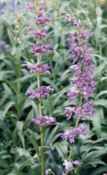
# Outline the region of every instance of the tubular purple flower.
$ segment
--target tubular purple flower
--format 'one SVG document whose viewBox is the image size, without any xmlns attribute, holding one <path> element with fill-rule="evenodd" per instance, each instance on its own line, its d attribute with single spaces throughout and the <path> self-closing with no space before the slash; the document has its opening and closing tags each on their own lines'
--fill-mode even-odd
<svg viewBox="0 0 107 175">
<path fill-rule="evenodd" d="M 50 66 L 47 64 L 34 64 L 28 63 L 26 66 L 30 71 L 32 73 L 44 74 L 45 73 L 50 74 Z"/>
<path fill-rule="evenodd" d="M 41 8 L 39 12 L 39 14 L 36 18 L 36 24 L 41 25 L 46 25 L 50 20 L 48 16 L 46 16 L 46 14 L 43 8 Z"/>
<path fill-rule="evenodd" d="M 39 99 L 48 97 L 49 93 L 53 92 L 53 88 L 49 86 L 40 86 L 40 88 L 38 88 L 35 90 L 34 91 L 31 87 L 29 88 L 28 89 L 26 95 L 27 95 L 32 99 Z"/>
<path fill-rule="evenodd" d="M 79 32 L 73 32 L 69 34 L 68 44 L 69 44 L 70 53 L 72 58 L 76 60 L 73 61 L 79 61 L 77 60 L 81 61 L 79 60 L 84 59 L 85 55 L 89 55 L 92 54 L 92 51 L 89 46 L 88 41 L 90 35 L 88 34 L 90 33 L 81 29 L 81 32 L 79 29 Z"/>
<path fill-rule="evenodd" d="M 87 127 L 88 129 L 87 125 L 83 124 L 80 124 L 79 126 L 75 128 L 71 128 L 67 130 L 61 135 L 62 139 L 66 140 L 70 143 L 72 144 L 75 143 L 75 139 L 79 137 L 80 136 L 86 135 L 88 132 L 88 131 Z"/>
<path fill-rule="evenodd" d="M 83 119 L 88 118 L 91 116 L 92 117 L 93 116 L 95 112 L 93 102 L 92 101 L 88 101 L 84 103 L 80 106 L 79 105 L 74 107 L 70 107 L 70 106 L 65 108 L 64 112 L 67 118 L 67 120 L 69 120 L 73 117 L 73 113 L 74 115 L 75 113 L 74 118 L 75 116 L 82 119 L 83 117 Z"/>
<path fill-rule="evenodd" d="M 75 107 L 66 107 L 64 110 L 64 112 L 67 118 L 67 120 L 70 120 L 71 119 L 73 114 L 75 110 Z"/>
<path fill-rule="evenodd" d="M 54 117 L 48 116 L 39 116 L 37 117 L 36 117 L 32 119 L 33 123 L 41 127 L 44 127 L 54 125 L 56 124 L 56 119 Z"/>
<path fill-rule="evenodd" d="M 89 102 L 84 103 L 82 107 L 83 116 L 89 116 L 87 117 L 92 116 L 93 116 L 94 112 L 95 112 L 94 105 L 92 101 L 87 101 Z"/>
<path fill-rule="evenodd" d="M 35 31 L 36 30 L 32 31 L 32 34 L 37 37 L 41 39 L 47 36 L 48 34 L 46 30 L 41 30 Z"/>
<path fill-rule="evenodd" d="M 32 53 L 35 54 L 45 54 L 50 52 L 54 50 L 53 49 L 51 45 L 49 44 L 33 44 L 32 49 Z"/>
<path fill-rule="evenodd" d="M 75 100 L 79 93 L 79 92 L 76 87 L 73 87 L 68 91 L 67 96 L 69 100 L 70 101 Z"/>
</svg>

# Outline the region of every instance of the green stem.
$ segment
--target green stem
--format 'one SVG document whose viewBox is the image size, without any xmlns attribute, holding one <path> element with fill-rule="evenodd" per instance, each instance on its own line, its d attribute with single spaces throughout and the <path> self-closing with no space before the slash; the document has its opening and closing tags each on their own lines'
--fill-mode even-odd
<svg viewBox="0 0 107 175">
<path fill-rule="evenodd" d="M 19 82 L 21 68 L 20 67 L 20 58 L 16 58 L 17 63 L 16 64 L 16 69 L 17 83 L 17 87 L 16 91 L 17 101 L 17 110 L 18 118 L 20 118 L 20 110 L 21 112 L 20 107 L 20 87 L 21 89 L 20 84 L 20 80 Z"/>
<path fill-rule="evenodd" d="M 44 130 L 41 126 L 40 130 L 41 140 L 41 146 L 40 153 L 41 167 L 41 175 L 45 175 L 45 159 L 43 147 L 44 145 Z"/>
<path fill-rule="evenodd" d="M 40 145 L 41 143 L 40 150 L 40 157 L 41 171 L 41 175 L 45 175 L 45 159 L 43 147 L 44 147 L 44 130 L 41 126 L 40 129 Z M 41 98 L 38 103 L 38 112 L 39 116 L 42 116 L 42 109 Z M 38 73 L 37 78 L 37 87 L 40 88 L 41 80 L 40 82 L 41 78 L 40 80 L 40 76 Z M 41 59 L 38 55 L 37 59 L 37 63 L 40 64 L 40 61 Z"/>
<path fill-rule="evenodd" d="M 16 75 L 17 79 L 15 80 L 17 80 L 16 85 L 17 83 L 16 90 L 16 95 L 17 99 L 16 97 L 17 102 L 16 103 L 18 104 L 16 104 L 18 119 L 19 119 L 21 114 L 20 103 L 20 96 L 21 84 L 19 78 L 20 80 L 21 75 L 21 71 L 20 58 L 21 54 L 19 50 L 19 46 L 17 49 L 18 51 L 15 56 L 16 71 Z M 15 34 L 15 43 L 14 43 L 17 48 L 18 41 L 16 40 L 19 38 L 20 38 L 19 32 L 20 26 L 19 18 L 18 15 L 19 17 L 18 11 L 16 14 L 15 12 L 16 19 Z"/>
</svg>

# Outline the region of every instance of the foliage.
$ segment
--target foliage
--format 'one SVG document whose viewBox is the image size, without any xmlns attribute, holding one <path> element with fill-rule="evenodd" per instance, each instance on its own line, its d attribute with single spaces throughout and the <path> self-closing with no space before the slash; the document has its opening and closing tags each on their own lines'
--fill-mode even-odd
<svg viewBox="0 0 107 175">
<path fill-rule="evenodd" d="M 106 59 L 107 55 L 107 43 L 106 39 L 107 35 L 107 23 L 106 19 L 107 11 L 107 4 L 105 1 L 105 6 L 92 0 L 88 1 L 76 0 L 61 1 L 59 0 L 53 4 L 49 3 L 47 8 L 50 8 L 50 12 L 55 18 L 50 25 L 51 41 L 52 39 L 55 50 L 54 55 L 49 55 L 48 61 L 52 66 L 52 71 L 51 78 L 47 76 L 42 80 L 45 84 L 49 84 L 55 89 L 55 93 L 48 98 L 44 103 L 44 112 L 55 116 L 58 121 L 58 125 L 49 129 L 46 129 L 45 136 L 45 145 L 44 150 L 47 158 L 46 161 L 46 166 L 51 169 L 50 175 L 54 174 L 57 175 L 62 175 L 64 167 L 62 162 L 66 159 L 78 158 L 81 160 L 80 175 L 101 175 L 107 171 L 107 140 L 106 136 L 107 130 L 107 120 L 106 116 L 107 112 L 107 69 L 106 71 L 107 61 Z M 17 18 L 11 8 L 10 2 L 6 2 L 3 7 L 5 12 L 0 16 L 0 58 L 0 88 L 1 92 L 0 97 L 0 168 L 0 175 L 39 175 L 38 152 L 35 152 L 35 149 L 38 150 L 38 144 L 40 137 L 38 129 L 31 122 L 33 117 L 37 112 L 37 107 L 35 103 L 27 98 L 25 94 L 27 89 L 30 84 L 35 85 L 35 78 L 34 74 L 28 74 L 23 65 L 28 62 L 35 60 L 30 51 L 30 47 L 32 40 L 27 32 L 27 28 L 30 20 L 32 18 L 24 8 L 25 1 L 20 1 L 23 8 L 23 11 L 20 7 L 20 14 Z M 65 95 L 69 88 L 69 70 L 68 54 L 64 47 L 66 34 L 70 29 L 64 25 L 60 15 L 63 12 L 73 13 L 78 18 L 89 28 L 91 29 L 93 36 L 90 40 L 90 42 L 93 47 L 93 59 L 96 65 L 95 75 L 97 86 L 94 96 L 94 102 L 96 110 L 95 115 L 91 120 L 90 123 L 91 130 L 89 138 L 85 140 L 84 139 L 72 147 L 70 147 L 66 141 L 61 140 L 59 134 L 68 126 L 64 114 L 64 107 L 68 105 L 68 102 Z M 52 5 L 55 9 L 53 11 Z M 2 41 L 6 41 L 3 44 Z M 0 8 L 1 10 L 1 3 Z"/>
</svg>

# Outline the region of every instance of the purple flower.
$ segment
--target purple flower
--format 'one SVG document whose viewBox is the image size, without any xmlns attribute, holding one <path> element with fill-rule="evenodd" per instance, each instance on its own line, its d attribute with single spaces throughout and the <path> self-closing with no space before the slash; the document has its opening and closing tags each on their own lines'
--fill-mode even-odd
<svg viewBox="0 0 107 175">
<path fill-rule="evenodd" d="M 79 92 L 76 87 L 73 87 L 68 91 L 67 96 L 69 100 L 70 101 L 75 100 L 79 93 Z"/>
<path fill-rule="evenodd" d="M 89 32 L 85 31 L 82 29 L 80 29 L 79 32 L 73 32 L 69 34 L 68 45 L 69 43 L 69 49 L 71 57 L 72 59 L 73 57 L 74 61 L 79 61 L 83 59 L 85 59 L 83 58 L 87 55 L 90 55 L 92 51 L 91 50 L 89 46 L 87 41 L 88 41 L 90 34 L 89 36 Z"/>
<path fill-rule="evenodd" d="M 33 73 L 44 74 L 44 73 L 48 73 L 49 75 L 50 71 L 49 70 L 50 68 L 48 64 L 33 64 L 29 63 L 26 65 L 29 70 Z"/>
<path fill-rule="evenodd" d="M 48 53 L 53 50 L 52 46 L 49 44 L 33 44 L 32 49 L 32 53 L 35 54 L 43 54 Z"/>
<path fill-rule="evenodd" d="M 88 132 L 87 125 L 83 124 L 85 125 L 82 124 L 81 123 L 78 127 L 69 129 L 64 132 L 61 136 L 64 140 L 66 140 L 70 143 L 72 144 L 75 143 L 75 139 L 79 137 L 80 136 L 86 135 Z"/>
<path fill-rule="evenodd" d="M 55 125 L 56 123 L 56 119 L 54 117 L 48 116 L 39 116 L 35 118 L 34 117 L 32 121 L 37 125 L 41 127 L 47 127 L 45 126 Z"/>
<path fill-rule="evenodd" d="M 75 107 L 66 107 L 64 111 L 65 114 L 67 118 L 67 120 L 71 119 L 72 116 L 75 110 Z"/>
<path fill-rule="evenodd" d="M 92 50 L 89 45 L 88 42 L 89 39 L 91 35 L 90 32 L 86 31 L 83 27 L 81 27 L 75 32 L 73 32 L 69 34 L 69 40 L 68 38 L 69 46 L 69 51 L 72 61 L 73 59 L 74 66 L 73 73 L 73 77 L 72 81 L 73 87 L 71 88 L 67 94 L 68 98 L 70 102 L 74 100 L 78 101 L 77 102 L 77 106 L 76 104 L 74 112 L 77 117 L 88 117 L 93 115 L 94 108 L 93 103 L 90 103 L 90 97 L 92 97 L 95 89 L 96 88 L 96 84 L 94 78 L 94 74 L 95 66 L 92 59 Z M 75 20 L 70 17 L 69 16 L 69 21 Z M 78 28 L 77 25 L 76 27 Z"/>
<path fill-rule="evenodd" d="M 41 39 L 42 38 L 46 37 L 48 34 L 46 30 L 40 30 L 36 31 L 32 31 L 33 35 Z"/>
<path fill-rule="evenodd" d="M 75 109 L 75 113 L 76 117 L 80 117 L 78 118 L 83 117 L 82 106 L 76 106 Z"/>
<path fill-rule="evenodd" d="M 35 89 L 37 90 L 34 90 L 30 87 L 27 91 L 26 95 L 28 95 L 31 99 L 35 99 L 46 98 L 49 94 L 49 93 L 53 92 L 53 88 L 49 86 L 40 86 L 42 87 Z"/>
<path fill-rule="evenodd" d="M 94 112 L 95 112 L 94 107 L 94 105 L 92 101 L 87 101 L 89 102 L 84 103 L 82 107 L 83 116 L 93 116 Z"/>
<path fill-rule="evenodd" d="M 74 65 L 73 71 L 74 75 L 74 77 L 79 77 L 81 73 L 81 64 L 80 63 L 76 63 L 78 64 Z"/>
<path fill-rule="evenodd" d="M 41 25 L 46 25 L 50 20 L 48 16 L 47 17 L 45 11 L 42 7 L 39 12 L 39 14 L 36 18 L 36 24 Z"/>
</svg>

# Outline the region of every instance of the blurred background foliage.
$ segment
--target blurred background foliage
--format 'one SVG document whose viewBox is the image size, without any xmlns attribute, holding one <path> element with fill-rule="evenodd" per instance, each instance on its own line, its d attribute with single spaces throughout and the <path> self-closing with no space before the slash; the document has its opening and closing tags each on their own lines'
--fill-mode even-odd
<svg viewBox="0 0 107 175">
<path fill-rule="evenodd" d="M 47 8 L 54 19 L 49 26 L 50 30 L 51 39 L 54 45 L 55 51 L 54 55 L 49 55 L 49 59 L 45 58 L 45 62 L 49 62 L 53 68 L 51 77 L 47 77 L 43 78 L 43 82 L 52 85 L 56 91 L 48 100 L 44 101 L 44 112 L 56 117 L 59 123 L 56 127 L 46 130 L 45 141 L 46 145 L 49 146 L 49 151 L 45 150 L 46 154 L 50 158 L 46 159 L 47 167 L 51 168 L 55 175 L 62 175 L 63 169 L 63 160 L 68 157 L 68 152 L 71 152 L 73 157 L 79 157 L 82 163 L 80 171 L 80 175 L 102 175 L 107 172 L 107 0 L 84 0 L 52 0 L 54 1 L 47 0 Z M 38 129 L 33 126 L 31 122 L 32 117 L 36 114 L 36 104 L 28 99 L 25 94 L 30 83 L 35 84 L 35 76 L 28 73 L 23 67 L 26 62 L 34 60 L 30 50 L 30 46 L 33 40 L 27 32 L 29 24 L 33 26 L 32 19 L 33 16 L 28 13 L 25 7 L 27 0 L 18 0 L 18 13 L 16 13 L 11 0 L 1 0 L 0 3 L 0 92 L 1 90 L 0 97 L 0 175 L 39 175 L 38 155 L 36 151 L 38 146 L 39 134 Z M 68 144 L 66 142 L 59 139 L 59 134 L 67 124 L 63 111 L 67 103 L 65 94 L 69 87 L 69 67 L 68 54 L 64 48 L 66 35 L 71 29 L 64 26 L 61 14 L 64 13 L 68 13 L 77 17 L 93 34 L 90 40 L 90 43 L 93 48 L 93 59 L 96 65 L 95 78 L 96 78 L 97 86 L 94 96 L 94 101 L 96 109 L 96 112 L 90 123 L 91 131 L 89 139 L 83 141 L 69 148 Z"/>
</svg>

